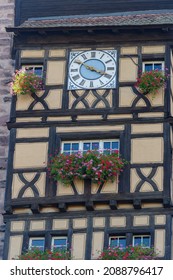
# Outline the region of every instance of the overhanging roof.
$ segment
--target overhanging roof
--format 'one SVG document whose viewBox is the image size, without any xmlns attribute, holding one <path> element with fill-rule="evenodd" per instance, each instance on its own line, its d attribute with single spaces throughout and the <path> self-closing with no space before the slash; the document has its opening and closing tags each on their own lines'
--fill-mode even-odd
<svg viewBox="0 0 173 280">
<path fill-rule="evenodd" d="M 43 29 L 51 30 L 52 29 L 60 29 L 66 28 L 70 29 L 81 28 L 85 28 L 116 27 L 139 27 L 143 26 L 146 27 L 168 26 L 173 25 L 173 10 L 162 10 L 158 11 L 143 11 L 118 13 L 104 14 L 97 15 L 69 16 L 60 17 L 38 18 L 31 18 L 26 21 L 18 27 L 7 27 L 7 32 L 24 31 L 31 31 Z"/>
</svg>

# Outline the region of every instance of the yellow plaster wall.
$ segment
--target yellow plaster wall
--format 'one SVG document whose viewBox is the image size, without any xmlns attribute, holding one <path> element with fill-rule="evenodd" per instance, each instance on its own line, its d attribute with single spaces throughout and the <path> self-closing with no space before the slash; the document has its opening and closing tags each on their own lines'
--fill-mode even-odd
<svg viewBox="0 0 173 280">
<path fill-rule="evenodd" d="M 164 113 L 159 113 L 155 112 L 157 113 L 153 112 L 151 113 L 139 113 L 138 116 L 140 118 L 163 118 L 164 117 Z"/>
<path fill-rule="evenodd" d="M 68 228 L 69 220 L 67 219 L 53 219 L 53 227 L 52 225 L 53 230 L 67 230 Z"/>
<path fill-rule="evenodd" d="M 39 220 L 41 221 L 35 220 L 37 221 L 31 221 L 30 226 L 30 230 L 33 231 L 41 230 L 45 230 L 45 221 L 43 220 Z"/>
<path fill-rule="evenodd" d="M 135 133 L 137 134 L 146 133 L 163 133 L 163 124 L 134 124 L 131 126 L 132 130 L 132 134 L 136 134 Z"/>
<path fill-rule="evenodd" d="M 93 218 L 93 227 L 105 227 L 105 218 L 101 217 L 97 217 Z"/>
<path fill-rule="evenodd" d="M 23 231 L 25 226 L 25 221 L 12 221 L 11 224 L 11 232 L 18 231 Z"/>
<path fill-rule="evenodd" d="M 72 186 L 68 185 L 69 186 L 66 186 L 60 182 L 58 182 L 57 185 L 57 191 L 56 195 L 58 196 L 67 195 L 74 195 L 74 192 Z"/>
<path fill-rule="evenodd" d="M 14 168 L 25 168 L 42 167 L 46 167 L 47 165 L 47 159 L 48 143 L 18 143 L 15 145 L 14 160 Z"/>
<path fill-rule="evenodd" d="M 119 106 L 122 107 L 131 107 L 133 102 L 136 97 L 136 95 L 133 91 L 131 87 L 127 87 L 128 86 L 124 87 L 120 87 L 119 90 Z"/>
<path fill-rule="evenodd" d="M 123 55 L 127 55 L 126 54 L 130 55 L 137 54 L 138 49 L 135 45 L 134 47 L 123 47 L 120 49 L 120 53 Z"/>
<path fill-rule="evenodd" d="M 108 119 L 129 119 L 133 118 L 133 115 L 131 114 L 123 114 L 119 115 L 121 114 L 115 114 L 117 115 L 114 114 L 110 114 L 112 115 L 108 115 L 107 118 Z"/>
<path fill-rule="evenodd" d="M 54 89 L 50 90 L 48 94 L 45 98 L 46 99 L 44 99 L 47 104 L 50 110 L 51 109 L 60 109 L 62 108 L 62 104 L 63 90 L 61 89 Z"/>
<path fill-rule="evenodd" d="M 166 215 L 155 215 L 155 225 L 165 225 L 166 223 Z"/>
<path fill-rule="evenodd" d="M 30 208 L 17 208 L 13 210 L 13 214 L 32 214 L 32 212 Z"/>
<path fill-rule="evenodd" d="M 156 172 L 154 176 L 152 177 L 152 181 L 156 183 L 157 186 L 159 191 L 162 191 L 163 189 L 163 169 L 162 167 L 158 167 Z M 130 183 L 131 187 L 131 192 L 135 192 L 136 188 L 138 184 L 141 180 L 141 179 L 138 175 L 135 169 L 131 169 Z M 146 182 L 141 186 L 140 192 L 143 192 L 154 191 L 150 183 Z M 140 168 L 141 171 L 144 176 L 148 177 L 152 170 L 153 169 L 149 167 L 147 168 Z"/>
<path fill-rule="evenodd" d="M 77 206 L 68 206 L 68 207 L 67 211 L 69 212 L 73 211 L 71 212 L 76 211 L 86 211 L 86 210 L 85 206 L 79 205 L 75 205 Z"/>
<path fill-rule="evenodd" d="M 22 248 L 23 239 L 23 235 L 13 235 L 15 236 L 11 236 L 9 242 L 9 248 L 8 259 L 10 260 L 14 258 L 16 258 L 21 254 Z"/>
<path fill-rule="evenodd" d="M 49 57 L 65 57 L 66 53 L 66 50 L 64 49 L 51 49 L 53 50 L 49 50 Z"/>
<path fill-rule="evenodd" d="M 134 209 L 133 205 L 129 203 L 118 203 L 117 209 Z"/>
<path fill-rule="evenodd" d="M 16 137 L 19 138 L 31 138 L 48 137 L 49 135 L 49 129 L 47 128 L 18 128 L 17 131 L 17 133 Z"/>
<path fill-rule="evenodd" d="M 94 102 L 99 99 L 93 94 L 92 90 L 91 92 L 90 90 L 85 98 L 90 108 L 91 107 L 92 107 Z M 69 91 L 69 109 L 71 109 L 73 105 L 76 100 L 76 99 L 71 91 Z M 106 98 L 111 108 L 112 104 L 112 89 L 107 96 Z M 77 109 L 84 109 L 85 107 L 86 106 L 82 103 L 84 102 L 80 102 L 74 107 Z M 104 102 L 100 101 L 99 101 L 96 106 L 96 108 L 104 108 L 106 107 Z M 85 92 L 85 90 L 77 90 L 76 93 L 79 97 L 83 96 L 83 95 Z M 102 97 L 105 92 L 105 90 L 97 90 L 97 93 Z"/>
<path fill-rule="evenodd" d="M 17 173 L 13 175 L 12 192 L 12 197 L 13 199 L 18 197 L 19 193 L 21 189 L 24 185 L 24 184 L 20 179 Z M 45 195 L 45 189 L 46 177 L 46 173 L 41 173 L 40 177 L 35 184 L 36 187 L 39 193 L 39 196 L 42 197 Z M 37 173 L 23 173 L 24 178 L 29 182 L 31 182 L 34 178 L 36 174 Z M 29 188 L 24 192 L 23 197 L 34 197 L 34 193 L 33 193 L 32 189 Z"/>
<path fill-rule="evenodd" d="M 158 254 L 159 257 L 163 257 L 165 253 L 165 230 L 161 229 L 157 229 L 156 231 L 155 229 L 154 245 L 155 250 Z"/>
<path fill-rule="evenodd" d="M 86 238 L 86 233 L 75 233 L 74 235 L 73 233 L 72 242 L 72 259 L 83 260 L 85 257 Z"/>
<path fill-rule="evenodd" d="M 133 63 L 135 62 L 136 64 L 138 63 L 138 59 L 136 57 L 132 57 L 133 61 L 129 58 L 120 58 L 119 65 L 119 81 L 122 82 L 135 82 L 138 74 L 138 66 Z"/>
<path fill-rule="evenodd" d="M 158 137 L 159 138 L 146 138 L 132 139 L 131 142 L 131 163 L 153 163 L 157 162 L 158 163 L 162 163 L 163 161 L 163 139 Z"/>
<path fill-rule="evenodd" d="M 22 118 L 16 118 L 16 123 L 20 123 L 31 122 L 41 122 L 42 120 L 42 118 L 40 117 L 26 118 L 20 117 Z"/>
<path fill-rule="evenodd" d="M 86 228 L 87 226 L 87 219 L 85 218 L 81 218 L 77 219 L 73 219 L 73 228 L 75 229 Z"/>
<path fill-rule="evenodd" d="M 43 58 L 44 56 L 45 51 L 43 50 L 22 50 L 21 53 L 21 58 Z"/>
<path fill-rule="evenodd" d="M 152 54 L 152 55 L 156 53 L 165 53 L 165 46 L 163 45 L 155 45 L 153 46 L 143 46 L 142 49 L 142 53 L 145 54 Z"/>
<path fill-rule="evenodd" d="M 133 223 L 134 226 L 149 226 L 149 216 L 147 215 L 142 215 L 140 216 L 134 216 Z"/>
<path fill-rule="evenodd" d="M 102 125 L 103 126 L 83 126 L 75 127 L 77 126 L 71 127 L 58 127 L 56 130 L 56 132 L 60 132 L 58 133 L 65 132 L 85 132 L 102 131 L 120 131 L 124 130 L 124 125 L 114 125 L 116 126 L 110 125 L 106 126 Z"/>
<path fill-rule="evenodd" d="M 113 182 L 109 181 L 103 185 L 103 187 L 101 191 L 101 193 L 117 193 L 118 191 L 118 178 Z"/>
<path fill-rule="evenodd" d="M 40 213 L 55 213 L 59 212 L 59 210 L 56 206 L 54 207 L 40 207 L 39 211 L 40 209 Z"/>
<path fill-rule="evenodd" d="M 125 227 L 126 225 L 126 217 L 124 216 L 120 216 L 122 217 L 111 217 L 110 220 L 110 226 L 113 227 Z"/>
<path fill-rule="evenodd" d="M 100 253 L 99 253 L 103 248 L 104 236 L 104 232 L 93 232 L 92 247 L 92 259 L 97 259 L 97 257 L 98 257 Z"/>
<path fill-rule="evenodd" d="M 22 111 L 27 110 L 28 110 L 28 109 L 30 105 L 34 100 L 31 95 L 27 94 L 28 95 L 18 95 L 17 97 L 16 108 L 17 112 L 19 110 L 24 110 Z"/>
<path fill-rule="evenodd" d="M 145 209 L 149 208 L 153 209 L 154 208 L 163 208 L 163 204 L 158 202 L 154 203 L 147 202 L 143 202 L 142 204 L 141 202 L 141 207 L 143 208 L 147 208 Z"/>
<path fill-rule="evenodd" d="M 164 88 L 160 88 L 154 97 L 152 96 L 154 95 L 150 94 L 146 95 L 146 96 L 149 100 L 151 104 L 151 106 L 155 107 L 156 106 L 164 106 L 164 102 L 165 90 Z"/>
<path fill-rule="evenodd" d="M 66 62 L 64 61 L 48 61 L 47 66 L 47 70 L 46 85 L 60 85 L 64 84 L 65 78 L 65 70 Z"/>
</svg>

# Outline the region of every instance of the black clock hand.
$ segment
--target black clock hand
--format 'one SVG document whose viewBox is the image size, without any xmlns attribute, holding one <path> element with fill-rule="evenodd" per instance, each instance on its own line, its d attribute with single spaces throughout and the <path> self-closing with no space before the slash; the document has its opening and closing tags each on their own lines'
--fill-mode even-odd
<svg viewBox="0 0 173 280">
<path fill-rule="evenodd" d="M 83 61 L 78 60 L 76 60 L 73 62 L 84 65 L 85 68 L 91 71 L 97 72 L 98 73 L 102 75 L 108 74 L 107 73 L 101 70 L 99 70 L 92 66 L 86 65 L 88 64 L 81 62 Z"/>
</svg>

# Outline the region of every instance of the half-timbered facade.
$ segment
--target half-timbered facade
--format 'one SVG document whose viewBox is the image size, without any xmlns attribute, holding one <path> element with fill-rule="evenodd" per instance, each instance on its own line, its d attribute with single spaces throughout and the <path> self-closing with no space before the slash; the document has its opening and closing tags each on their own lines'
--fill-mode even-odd
<svg viewBox="0 0 173 280">
<path fill-rule="evenodd" d="M 13 96 L 11 114 L 8 126 L 10 133 L 9 155 L 4 219 L 6 224 L 4 259 L 12 259 L 38 242 L 40 247 L 49 249 L 60 242 L 72 250 L 72 259 L 96 259 L 100 250 L 114 243 L 129 245 L 146 241 L 149 246 L 154 246 L 159 253 L 158 259 L 173 259 L 172 220 L 173 211 L 172 204 L 171 176 L 172 168 L 172 84 L 173 10 L 156 10 L 152 7 L 153 11 L 116 11 L 111 13 L 76 16 L 52 16 L 26 19 L 17 26 L 6 29 L 15 34 L 13 54 L 16 60 L 16 69 L 28 67 L 43 77 L 45 89 L 32 95 Z M 64 151 L 83 149 L 87 146 L 91 148 L 93 143 L 100 147 L 116 147 L 128 162 L 118 179 L 111 183 L 109 182 L 99 187 L 88 180 L 76 180 L 68 187 L 50 180 L 47 168 L 50 156 L 58 149 Z M 167 69 L 170 74 L 166 87 L 161 89 L 155 96 L 142 94 L 135 85 L 139 72 L 156 65 L 161 69 Z M 92 70 L 85 67 L 88 60 L 93 60 Z"/>
</svg>

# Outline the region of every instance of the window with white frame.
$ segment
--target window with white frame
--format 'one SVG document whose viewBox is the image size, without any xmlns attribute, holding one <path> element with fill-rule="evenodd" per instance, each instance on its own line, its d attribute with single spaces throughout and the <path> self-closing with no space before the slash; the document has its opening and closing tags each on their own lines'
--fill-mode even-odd
<svg viewBox="0 0 173 280">
<path fill-rule="evenodd" d="M 151 236 L 149 235 L 134 235 L 133 238 L 133 246 L 141 246 L 146 248 L 150 248 L 151 246 Z"/>
<path fill-rule="evenodd" d="M 24 70 L 27 72 L 33 73 L 39 77 L 42 78 L 43 74 L 43 66 L 41 65 L 23 65 L 22 68 Z"/>
<path fill-rule="evenodd" d="M 143 62 L 143 72 L 146 72 L 154 70 L 163 71 L 164 69 L 164 62 L 162 61 L 145 61 L 147 62 Z"/>
<path fill-rule="evenodd" d="M 62 236 L 60 237 L 52 237 L 52 241 L 51 248 L 52 251 L 60 249 L 67 249 L 67 237 L 62 237 Z"/>
<path fill-rule="evenodd" d="M 89 150 L 96 150 L 102 153 L 108 153 L 115 152 L 119 152 L 119 147 L 120 145 L 119 140 L 113 139 L 115 140 L 105 139 L 103 140 L 95 140 L 77 141 L 66 141 L 62 142 L 62 153 L 67 154 L 67 155 L 74 154 L 80 151 L 81 152 L 85 152 Z"/>
<path fill-rule="evenodd" d="M 109 239 L 109 247 L 113 248 L 117 247 L 124 248 L 122 249 L 126 248 L 126 237 L 124 236 L 111 236 Z"/>
<path fill-rule="evenodd" d="M 29 248 L 30 250 L 36 248 L 42 251 L 44 251 L 45 243 L 45 239 L 40 237 L 32 237 L 34 238 L 30 238 L 29 241 Z"/>
</svg>

